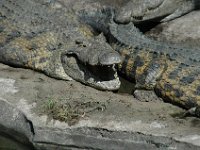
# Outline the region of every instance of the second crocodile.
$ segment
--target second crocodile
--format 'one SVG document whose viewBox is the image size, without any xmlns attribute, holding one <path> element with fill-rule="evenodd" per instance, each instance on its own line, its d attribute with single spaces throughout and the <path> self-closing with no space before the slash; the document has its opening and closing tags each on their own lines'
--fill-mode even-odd
<svg viewBox="0 0 200 150">
<path fill-rule="evenodd" d="M 147 38 L 131 23 L 124 25 L 120 25 L 113 22 L 110 25 L 110 29 L 111 35 L 114 40 L 113 45 L 112 43 L 114 49 L 121 53 L 123 57 L 123 62 L 118 66 L 118 70 L 122 73 L 129 79 L 135 82 L 137 90 L 138 89 L 155 90 L 156 94 L 161 97 L 166 101 L 175 104 L 184 108 L 191 111 L 189 112 L 194 112 L 196 116 L 200 117 L 200 64 L 200 53 L 199 49 L 190 49 L 184 48 L 178 45 L 169 44 L 160 42 Z"/>
<path fill-rule="evenodd" d="M 158 96 L 162 97 L 166 101 L 177 105 L 196 113 L 196 115 L 200 117 L 200 108 L 199 110 L 200 102 L 200 51 L 197 49 L 188 49 L 181 46 L 172 44 L 159 42 L 148 38 L 136 28 L 132 22 L 128 24 L 119 24 L 114 22 L 111 16 L 114 16 L 114 12 L 112 8 L 108 8 L 103 9 L 95 10 L 95 12 L 88 11 L 83 11 L 79 14 L 83 20 L 92 26 L 97 30 L 104 33 L 107 37 L 108 42 L 112 45 L 112 47 L 122 55 L 123 59 L 122 63 L 118 65 L 118 71 L 123 74 L 127 78 L 135 83 L 137 89 L 155 90 Z"/>
</svg>

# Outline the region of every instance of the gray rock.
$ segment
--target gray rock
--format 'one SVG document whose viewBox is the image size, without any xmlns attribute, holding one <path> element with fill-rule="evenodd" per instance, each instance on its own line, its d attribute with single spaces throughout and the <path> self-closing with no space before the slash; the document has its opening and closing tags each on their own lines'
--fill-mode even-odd
<svg viewBox="0 0 200 150">
<path fill-rule="evenodd" d="M 30 121 L 28 121 L 24 114 L 19 110 L 18 109 L 7 102 L 1 99 L 0 100 L 0 131 L 1 135 L 5 135 L 10 137 L 19 142 L 24 144 L 25 145 L 29 145 L 31 148 L 31 143 L 33 135 L 32 126 Z"/>
<path fill-rule="evenodd" d="M 200 45 L 199 41 L 200 39 L 200 11 L 193 11 L 193 12 L 174 20 L 169 22 L 163 23 L 160 24 L 147 33 L 147 35 L 161 41 L 168 41 L 174 43 L 180 43 L 190 47 L 199 47 Z"/>
<path fill-rule="evenodd" d="M 65 150 L 66 149 L 98 149 L 105 150 L 103 149 L 123 150 L 121 149 L 132 150 L 133 148 L 136 150 L 142 150 L 140 149 L 146 150 L 173 149 L 182 150 L 195 149 L 196 147 L 191 144 L 181 143 L 177 141 L 167 137 L 161 136 L 156 136 L 147 135 L 140 133 L 134 133 L 118 131 L 111 131 L 106 129 L 96 128 L 86 128 L 82 127 L 84 128 L 77 128 L 62 130 L 42 129 L 35 137 L 35 146 L 39 149 L 46 149 L 50 150 L 59 149 Z"/>
</svg>

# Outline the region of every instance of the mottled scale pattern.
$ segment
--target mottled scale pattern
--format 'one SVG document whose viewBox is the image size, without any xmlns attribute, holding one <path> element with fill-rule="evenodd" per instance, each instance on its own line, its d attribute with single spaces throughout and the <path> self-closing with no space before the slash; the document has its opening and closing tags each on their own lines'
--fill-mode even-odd
<svg viewBox="0 0 200 150">
<path fill-rule="evenodd" d="M 92 29 L 88 26 L 79 22 L 78 23 L 78 19 L 72 10 L 63 8 L 58 4 L 52 6 L 52 3 L 42 5 L 48 1 L 40 0 L 0 0 L 0 5 L 0 62 L 19 67 L 25 67 L 44 72 L 46 74 L 52 77 L 69 80 L 71 78 L 67 76 L 63 68 L 61 61 L 61 56 L 65 51 L 71 47 L 75 46 L 75 40 L 85 39 L 84 40 L 94 37 Z"/>
<path fill-rule="evenodd" d="M 200 94 L 199 90 L 200 84 L 200 68 L 196 67 L 186 66 L 182 66 L 184 68 L 180 69 L 179 67 L 181 66 L 178 66 L 180 64 L 174 64 L 170 62 L 168 62 L 168 66 L 167 70 L 163 73 L 162 78 L 157 82 L 156 89 L 159 93 L 160 90 L 162 97 L 163 97 L 167 100 L 173 103 L 179 104 L 180 105 L 187 109 L 189 109 L 198 105 L 200 105 Z M 174 70 L 178 70 L 176 75 L 172 75 L 174 71 Z"/>
<path fill-rule="evenodd" d="M 110 28 L 114 41 L 112 45 L 114 49 L 118 51 L 122 55 L 123 59 L 122 63 L 118 65 L 118 70 L 128 78 L 135 82 L 137 88 L 141 89 L 154 90 L 161 97 L 166 101 L 175 104 L 184 108 L 189 109 L 200 105 L 200 67 L 199 63 L 200 51 L 199 49 L 187 49 L 180 46 L 158 42 L 147 38 L 139 32 L 135 32 L 136 30 L 130 28 L 135 28 L 132 23 L 132 26 L 128 25 L 118 25 L 113 23 Z M 200 114 L 196 115 L 200 116 Z"/>
</svg>

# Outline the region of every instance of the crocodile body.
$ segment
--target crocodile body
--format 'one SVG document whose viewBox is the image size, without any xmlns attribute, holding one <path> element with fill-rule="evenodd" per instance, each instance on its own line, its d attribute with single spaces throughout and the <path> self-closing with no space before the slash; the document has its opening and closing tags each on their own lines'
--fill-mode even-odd
<svg viewBox="0 0 200 150">
<path fill-rule="evenodd" d="M 94 12 L 81 11 L 80 16 L 83 20 L 97 30 L 104 33 L 106 36 L 108 41 L 113 48 L 115 50 L 120 53 L 123 58 L 122 62 L 118 66 L 118 70 L 120 74 L 134 83 L 136 89 L 154 90 L 158 96 L 159 96 L 164 100 L 182 107 L 188 110 L 191 110 L 190 113 L 194 113 L 196 116 L 200 117 L 200 67 L 200 53 L 199 49 L 188 49 L 183 47 L 179 45 L 175 45 L 168 43 L 159 42 L 148 38 L 136 28 L 132 22 L 128 24 L 119 24 L 113 21 L 112 16 L 114 16 L 114 9 L 110 8 L 106 8 L 97 10 Z"/>
<path fill-rule="evenodd" d="M 137 89 L 155 90 L 156 94 L 161 97 L 166 101 L 175 104 L 184 108 L 188 110 L 195 108 L 195 115 L 200 116 L 199 110 L 200 102 L 200 53 L 199 49 L 187 49 L 177 45 L 168 44 L 152 40 L 147 38 L 141 33 L 139 31 L 132 23 L 125 25 L 120 25 L 113 22 L 110 26 L 110 30 L 112 38 L 114 39 L 112 43 L 114 49 L 118 51 L 123 57 L 122 63 L 118 65 L 118 70 L 123 74 L 130 80 L 135 82 Z"/>
<path fill-rule="evenodd" d="M 131 22 L 136 23 L 141 23 L 145 21 L 160 21 L 162 22 L 171 20 L 190 12 L 195 9 L 199 9 L 200 5 L 200 1 L 198 0 L 130 0 L 129 2 L 119 9 L 117 11 L 115 18 L 116 21 L 122 23 L 127 23 L 131 21 Z"/>
<path fill-rule="evenodd" d="M 63 8 L 62 4 L 56 1 L 36 0 L 0 0 L 0 62 L 14 66 L 28 68 L 42 72 L 51 77 L 66 80 L 74 79 L 88 85 L 104 90 L 114 90 L 119 88 L 120 83 L 113 66 L 121 61 L 120 55 L 112 49 L 110 45 L 106 43 L 106 41 L 103 35 L 96 35 L 91 27 L 81 22 L 75 14 L 74 10 L 67 8 Z"/>
</svg>

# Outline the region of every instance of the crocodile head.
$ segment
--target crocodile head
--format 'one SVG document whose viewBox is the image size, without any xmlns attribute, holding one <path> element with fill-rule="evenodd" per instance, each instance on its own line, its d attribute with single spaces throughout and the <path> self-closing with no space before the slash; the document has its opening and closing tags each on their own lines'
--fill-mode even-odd
<svg viewBox="0 0 200 150">
<path fill-rule="evenodd" d="M 197 4 L 196 3 L 197 0 L 150 0 L 141 0 L 139 1 L 131 0 L 120 9 L 116 11 L 115 21 L 121 23 L 127 23 L 131 21 L 135 23 L 138 23 L 146 21 L 152 21 L 150 20 L 157 21 L 168 21 L 181 16 L 191 11 L 195 8 Z"/>
<path fill-rule="evenodd" d="M 73 47 L 62 55 L 62 61 L 63 67 L 66 73 L 67 74 L 74 79 L 83 83 L 101 90 L 115 90 L 119 89 L 120 85 L 120 82 L 115 68 L 115 64 L 117 64 L 121 62 L 121 56 L 111 48 L 109 44 L 106 43 L 104 36 L 100 34 L 100 35 L 95 38 L 89 39 L 91 40 L 86 39 L 80 40 L 76 40 L 76 45 L 77 46 Z"/>
</svg>

